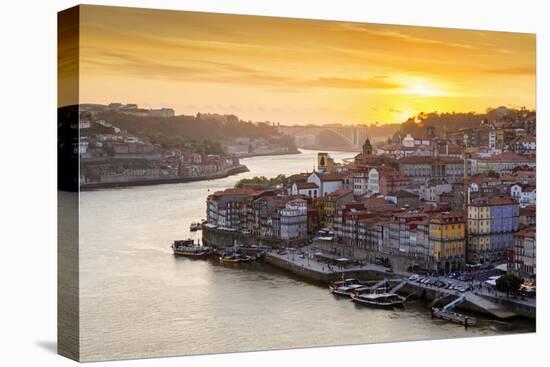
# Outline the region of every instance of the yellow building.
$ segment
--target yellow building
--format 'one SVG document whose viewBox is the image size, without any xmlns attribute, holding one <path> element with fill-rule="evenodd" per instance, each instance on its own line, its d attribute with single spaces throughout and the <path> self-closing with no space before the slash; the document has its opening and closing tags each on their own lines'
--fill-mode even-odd
<svg viewBox="0 0 550 367">
<path fill-rule="evenodd" d="M 320 219 L 320 223 L 322 227 L 332 228 L 335 225 L 334 220 L 336 213 L 337 208 L 341 207 L 350 202 L 353 201 L 353 190 L 349 189 L 341 189 L 319 198 L 316 202 L 319 215 Z"/>
<path fill-rule="evenodd" d="M 490 234 L 491 230 L 490 206 L 487 204 L 470 204 L 468 207 L 468 234 Z"/>
<path fill-rule="evenodd" d="M 429 255 L 433 260 L 434 266 L 434 270 L 447 273 L 453 271 L 461 270 L 465 264 L 465 222 L 462 212 L 445 212 L 434 215 L 429 222 L 429 240 L 430 244 L 429 249 L 431 253 Z"/>
</svg>

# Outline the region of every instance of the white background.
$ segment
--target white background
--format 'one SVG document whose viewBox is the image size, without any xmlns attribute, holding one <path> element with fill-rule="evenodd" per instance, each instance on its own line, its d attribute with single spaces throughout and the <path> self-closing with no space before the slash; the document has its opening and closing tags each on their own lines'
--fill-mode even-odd
<svg viewBox="0 0 550 367">
<path fill-rule="evenodd" d="M 56 22 L 56 12 L 78 3 L 71 1 L 24 1 L 10 0 L 2 2 L 0 28 L 0 88 L 1 92 L 0 135 L 0 208 L 2 214 L 0 218 L 0 366 L 67 366 L 77 364 L 55 354 L 56 328 Z M 237 1 L 192 0 L 122 1 L 93 1 L 102 4 L 309 18 L 527 32 L 537 32 L 538 126 L 538 178 L 539 182 L 538 213 L 538 302 L 537 335 L 507 336 L 438 341 L 399 343 L 346 347 L 171 358 L 93 364 L 101 366 L 193 366 L 201 365 L 230 366 L 332 365 L 383 366 L 389 365 L 418 366 L 510 365 L 521 366 L 548 364 L 542 357 L 548 355 L 548 324 L 548 254 L 549 234 L 547 228 L 549 200 L 544 184 L 550 184 L 548 165 L 548 116 L 549 14 L 544 1 L 485 1 L 481 0 L 431 1 L 416 0 L 390 1 L 308 1 L 289 0 Z"/>
</svg>

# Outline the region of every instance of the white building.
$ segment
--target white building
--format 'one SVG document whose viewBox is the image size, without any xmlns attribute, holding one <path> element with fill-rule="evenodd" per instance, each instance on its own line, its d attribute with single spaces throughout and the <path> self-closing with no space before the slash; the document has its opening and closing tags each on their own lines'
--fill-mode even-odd
<svg viewBox="0 0 550 367">
<path fill-rule="evenodd" d="M 497 134 L 495 130 L 491 130 L 489 133 L 489 148 L 492 149 L 496 149 L 497 138 Z"/>
<path fill-rule="evenodd" d="M 282 240 L 303 239 L 307 238 L 307 202 L 302 199 L 295 199 L 286 203 L 285 208 L 279 210 L 280 222 L 280 236 Z"/>
<path fill-rule="evenodd" d="M 426 201 L 431 202 L 439 202 L 439 198 L 441 194 L 451 192 L 452 190 L 452 185 L 448 183 L 436 184 L 431 185 L 426 183 L 421 186 L 420 193 L 420 198 Z"/>
<path fill-rule="evenodd" d="M 414 147 L 415 143 L 415 139 L 409 134 L 407 134 L 402 140 L 402 144 L 403 146 L 411 148 Z"/>
<path fill-rule="evenodd" d="M 354 172 L 352 177 L 353 185 L 353 192 L 354 196 L 361 196 L 367 193 L 368 185 L 368 176 L 365 171 L 357 171 L 355 172 Z"/>
<path fill-rule="evenodd" d="M 374 168 L 369 171 L 368 176 L 368 184 L 367 190 L 369 194 L 376 194 L 380 192 L 380 184 L 379 186 L 380 175 L 379 171 Z"/>
<path fill-rule="evenodd" d="M 510 193 L 511 197 L 519 201 L 523 189 L 522 185 L 518 184 L 515 184 L 510 187 Z"/>
<path fill-rule="evenodd" d="M 333 192 L 343 188 L 343 175 L 339 173 L 324 173 L 314 172 L 307 178 L 307 182 L 316 184 L 319 188 L 318 196 L 325 196 Z"/>
<path fill-rule="evenodd" d="M 308 182 L 294 182 L 290 188 L 289 189 L 289 195 L 303 195 L 307 196 L 311 198 L 315 198 L 319 197 L 319 188 L 317 184 Z"/>
<path fill-rule="evenodd" d="M 530 186 L 528 186 L 524 188 L 520 194 L 519 200 L 520 208 L 524 208 L 530 205 L 535 205 L 536 203 L 536 187 Z"/>
</svg>

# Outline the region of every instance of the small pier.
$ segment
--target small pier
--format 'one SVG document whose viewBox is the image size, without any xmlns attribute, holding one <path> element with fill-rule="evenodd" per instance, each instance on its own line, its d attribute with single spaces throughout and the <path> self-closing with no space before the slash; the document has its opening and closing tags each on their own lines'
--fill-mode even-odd
<svg viewBox="0 0 550 367">
<path fill-rule="evenodd" d="M 395 286 L 391 289 L 389 293 L 395 293 L 404 287 L 408 284 L 408 281 L 404 280 L 403 280 L 400 282 Z"/>
<path fill-rule="evenodd" d="M 471 317 L 452 311 L 456 306 L 465 302 L 466 300 L 465 296 L 460 296 L 447 304 L 441 308 L 432 307 L 431 314 L 432 318 L 438 318 L 455 323 L 463 325 L 467 328 L 470 326 L 474 326 L 477 324 L 477 320 L 473 317 Z"/>
</svg>

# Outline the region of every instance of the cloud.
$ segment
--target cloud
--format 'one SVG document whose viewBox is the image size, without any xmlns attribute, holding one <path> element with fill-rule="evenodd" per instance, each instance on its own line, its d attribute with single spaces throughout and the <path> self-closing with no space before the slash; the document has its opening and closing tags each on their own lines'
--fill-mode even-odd
<svg viewBox="0 0 550 367">
<path fill-rule="evenodd" d="M 312 81 L 312 85 L 317 86 L 336 88 L 353 89 L 398 89 L 403 88 L 403 85 L 396 83 L 386 81 L 382 78 L 376 77 L 367 79 L 351 78 L 327 77 L 322 77 L 314 81 Z"/>
<path fill-rule="evenodd" d="M 522 66 L 503 68 L 485 69 L 484 71 L 488 73 L 495 74 L 521 75 L 535 75 L 536 73 L 536 66 L 534 65 L 531 65 L 527 66 Z"/>
<path fill-rule="evenodd" d="M 403 85 L 388 81 L 382 76 L 377 76 L 370 78 L 348 78 L 328 76 L 322 76 L 315 78 L 302 79 L 259 69 L 252 68 L 219 61 L 188 59 L 172 60 L 171 62 L 156 60 L 150 57 L 140 56 L 140 57 L 120 52 L 101 50 L 93 50 L 93 57 L 83 58 L 83 65 L 90 70 L 100 70 L 110 75 L 118 74 L 124 76 L 133 75 L 142 77 L 177 80 L 185 80 L 197 82 L 213 82 L 217 83 L 224 82 L 238 84 L 256 85 L 286 88 L 328 88 L 374 90 L 395 90 L 403 88 Z"/>
</svg>

